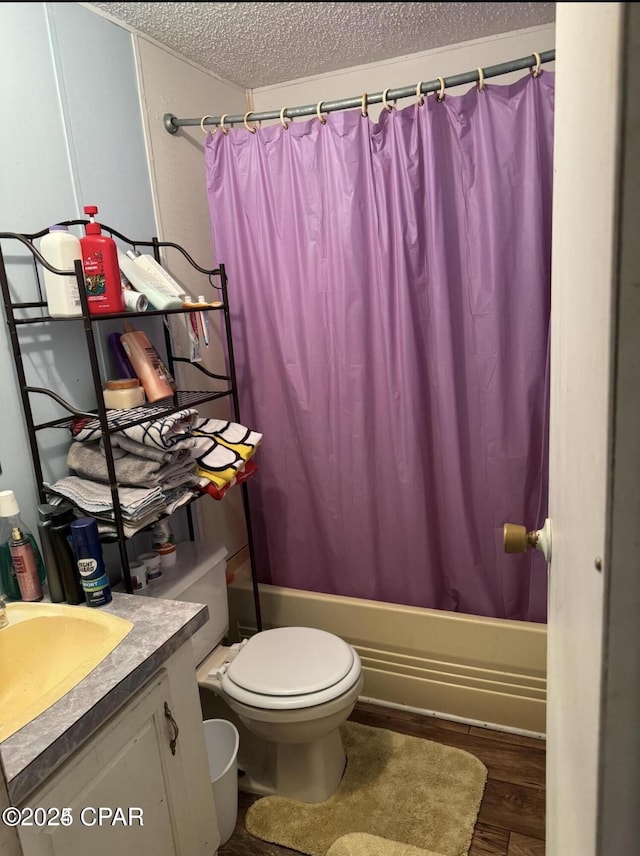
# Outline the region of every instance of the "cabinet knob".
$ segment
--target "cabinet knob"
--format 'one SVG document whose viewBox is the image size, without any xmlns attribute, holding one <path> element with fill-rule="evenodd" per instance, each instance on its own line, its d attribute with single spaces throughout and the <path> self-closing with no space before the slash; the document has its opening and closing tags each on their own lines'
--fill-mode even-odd
<svg viewBox="0 0 640 856">
<path fill-rule="evenodd" d="M 173 735 L 169 743 L 170 748 L 172 755 L 176 755 L 176 747 L 179 734 L 179 729 L 166 700 L 164 703 L 164 713 L 172 729 Z"/>
</svg>

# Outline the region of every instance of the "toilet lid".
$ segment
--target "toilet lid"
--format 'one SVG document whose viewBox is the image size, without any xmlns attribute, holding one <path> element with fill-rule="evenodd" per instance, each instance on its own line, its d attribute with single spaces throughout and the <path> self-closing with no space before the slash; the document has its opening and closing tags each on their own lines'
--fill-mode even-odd
<svg viewBox="0 0 640 856">
<path fill-rule="evenodd" d="M 249 692 L 270 696 L 297 696 L 318 692 L 336 684 L 348 675 L 354 665 L 354 651 L 346 642 L 332 634 L 313 628 L 287 627 L 263 631 L 250 638 L 240 653 L 229 665 L 226 676 L 235 685 Z"/>
</svg>

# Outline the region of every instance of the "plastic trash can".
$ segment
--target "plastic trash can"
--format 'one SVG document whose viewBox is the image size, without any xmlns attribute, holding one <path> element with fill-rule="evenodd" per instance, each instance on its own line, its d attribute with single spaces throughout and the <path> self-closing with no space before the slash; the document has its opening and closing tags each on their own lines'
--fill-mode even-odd
<svg viewBox="0 0 640 856">
<path fill-rule="evenodd" d="M 239 734 L 237 728 L 231 722 L 221 719 L 204 720 L 204 726 L 210 775 L 220 836 L 222 845 L 226 843 L 234 832 L 237 819 L 238 803 L 238 790 L 237 757 L 239 745 Z"/>
</svg>

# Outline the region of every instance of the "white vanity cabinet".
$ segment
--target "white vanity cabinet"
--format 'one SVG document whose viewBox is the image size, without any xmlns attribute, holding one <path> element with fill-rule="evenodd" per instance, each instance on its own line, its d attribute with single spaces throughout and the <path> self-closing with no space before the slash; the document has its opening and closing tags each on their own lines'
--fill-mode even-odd
<svg viewBox="0 0 640 856">
<path fill-rule="evenodd" d="M 198 692 L 190 641 L 173 654 L 153 676 L 56 771 L 21 806 L 33 809 L 32 826 L 21 825 L 19 832 L 24 856 L 139 856 L 145 852 L 158 856 L 213 856 L 217 851 L 219 841 Z"/>
</svg>

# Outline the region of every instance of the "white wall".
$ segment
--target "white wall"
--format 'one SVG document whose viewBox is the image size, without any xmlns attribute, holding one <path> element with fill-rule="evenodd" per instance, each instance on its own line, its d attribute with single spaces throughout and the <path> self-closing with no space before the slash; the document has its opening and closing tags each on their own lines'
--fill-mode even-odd
<svg viewBox="0 0 640 856">
<path fill-rule="evenodd" d="M 0 97 L 4 118 L 0 132 L 0 230 L 36 232 L 64 219 L 83 217 L 82 205 L 95 203 L 100 208 L 99 220 L 142 237 L 156 230 L 139 108 L 133 52 L 129 33 L 74 3 L 10 3 L 0 6 L 0 30 L 3 35 L 3 49 L 0 55 Z M 95 406 L 81 323 L 66 321 L 22 329 L 29 382 L 39 386 L 53 387 L 80 408 Z M 26 523 L 35 531 L 37 496 L 23 416 L 4 318 L 0 328 L 0 464 L 0 489 L 14 489 Z M 7 242 L 3 241 L 9 280 L 17 298 L 36 298 L 33 266 Z M 70 435 L 59 429 L 38 434 L 47 460 L 45 478 L 55 479 L 67 474 L 66 455 Z M 49 399 L 40 396 L 32 398 L 37 419 L 58 418 L 65 413 Z"/>
<path fill-rule="evenodd" d="M 222 80 L 138 34 L 136 38 L 138 68 L 143 116 L 160 237 L 182 244 L 202 267 L 212 267 L 225 259 L 217 259 L 213 250 L 205 180 L 204 135 L 200 127 L 183 127 L 174 136 L 167 132 L 162 122 L 165 112 L 187 117 L 208 115 L 214 112 L 243 113 L 246 109 L 245 91 Z M 195 506 L 201 539 L 225 545 L 231 557 L 247 544 L 247 538 L 240 491 L 231 490 L 221 503 L 205 496 Z M 165 264 L 194 297 L 203 293 L 211 299 L 217 299 L 205 276 L 198 274 L 177 252 L 165 253 Z M 202 347 L 203 366 L 218 374 L 226 374 L 219 323 L 221 316 L 213 313 L 210 317 L 212 334 L 209 348 Z M 226 384 L 210 380 L 188 366 L 179 363 L 178 374 L 185 389 L 223 389 Z M 228 419 L 232 417 L 230 398 L 199 407 L 200 415 Z M 177 336 L 180 322 L 173 322 Z M 182 347 L 181 355 L 189 353 Z"/>
<path fill-rule="evenodd" d="M 534 51 L 538 53 L 555 48 L 555 25 L 547 25 L 477 40 L 340 71 L 292 81 L 283 84 L 253 89 L 253 111 L 279 110 L 284 106 L 298 106 L 359 96 L 364 92 L 372 93 L 433 80 L 529 55 Z M 486 85 L 509 83 L 527 73 L 523 71 L 489 80 Z M 382 105 L 370 105 L 369 115 L 374 121 L 378 116 Z M 400 109 L 410 104 L 412 99 L 404 99 L 397 104 Z M 460 94 L 468 88 L 463 86 L 449 91 L 453 94 Z M 552 71 L 554 64 L 549 62 L 543 67 Z"/>
</svg>

